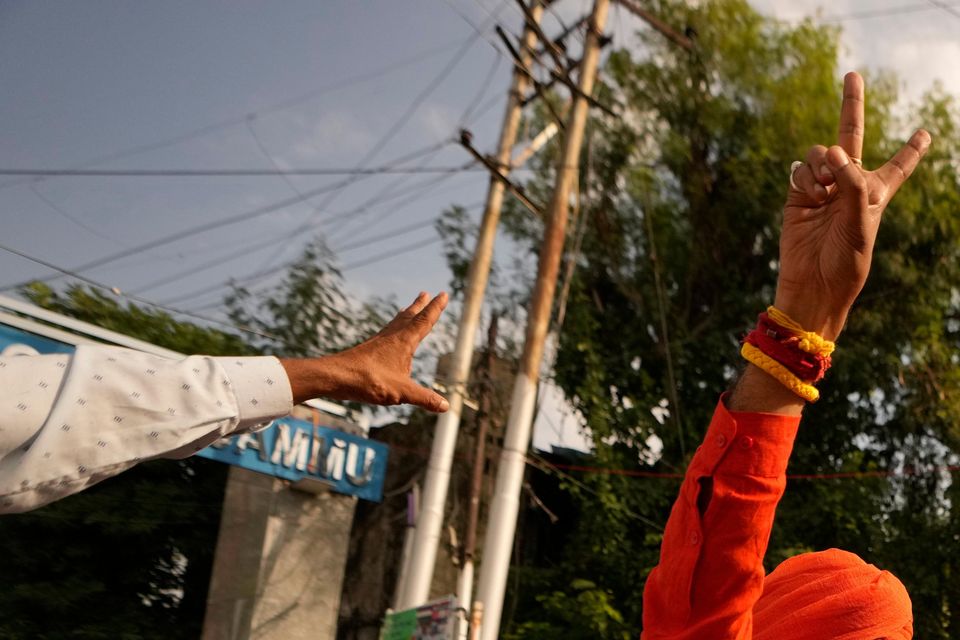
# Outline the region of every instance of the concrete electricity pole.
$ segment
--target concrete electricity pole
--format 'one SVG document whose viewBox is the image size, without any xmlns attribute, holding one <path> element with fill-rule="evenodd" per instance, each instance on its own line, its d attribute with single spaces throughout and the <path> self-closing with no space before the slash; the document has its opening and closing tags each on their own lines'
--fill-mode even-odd
<svg viewBox="0 0 960 640">
<path fill-rule="evenodd" d="M 466 527 L 464 537 L 461 567 L 458 582 L 457 594 L 463 608 L 470 612 L 474 577 L 474 561 L 479 523 L 480 505 L 483 484 L 485 465 L 487 459 L 486 442 L 491 421 L 494 367 L 498 327 L 498 315 L 493 313 L 487 335 L 487 346 L 479 368 L 484 378 L 477 415 L 477 429 Z M 459 635 L 461 639 L 466 640 L 468 626 L 464 623 Z M 482 612 L 475 614 L 482 616 Z"/>
<path fill-rule="evenodd" d="M 450 409 L 438 418 L 426 474 L 421 504 L 413 539 L 412 553 L 405 575 L 401 575 L 401 596 L 398 602 L 399 608 L 407 608 L 425 603 L 428 599 L 441 532 L 454 452 L 474 348 L 475 339 L 491 263 L 496 231 L 500 216 L 505 186 L 501 180 L 491 175 L 485 208 L 469 272 L 455 349 L 452 356 L 448 398 Z M 511 152 L 516 140 L 524 98 L 531 81 L 522 70 L 515 68 L 506 108 L 496 159 L 504 175 L 510 171 Z M 535 31 L 529 24 L 524 29 L 520 51 L 528 67 L 537 43 Z M 542 16 L 543 6 L 539 0 L 532 0 L 529 12 L 537 23 Z M 470 602 L 463 602 L 463 607 L 469 607 Z"/>
<path fill-rule="evenodd" d="M 600 38 L 606 22 L 609 0 L 595 0 L 589 24 L 580 71 L 578 90 L 574 93 L 546 227 L 540 251 L 537 279 L 529 310 L 524 350 L 514 387 L 509 417 L 486 534 L 477 599 L 484 604 L 480 640 L 496 640 L 498 635 L 515 531 L 540 369 L 565 238 L 571 188 L 576 180 L 580 151 L 600 54 Z"/>
</svg>

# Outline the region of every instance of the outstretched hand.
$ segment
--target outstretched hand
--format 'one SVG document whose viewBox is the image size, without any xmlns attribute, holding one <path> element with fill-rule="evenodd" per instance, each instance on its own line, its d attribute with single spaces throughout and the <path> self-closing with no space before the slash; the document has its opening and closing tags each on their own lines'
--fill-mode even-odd
<svg viewBox="0 0 960 640">
<path fill-rule="evenodd" d="M 865 128 L 864 117 L 864 82 L 859 74 L 852 72 L 845 77 L 839 129 L 838 144 L 829 148 L 820 145 L 810 148 L 805 163 L 796 169 L 785 207 L 780 245 L 780 272 L 775 304 L 807 329 L 833 340 L 839 335 L 851 306 L 864 286 L 870 268 L 874 246 L 883 212 L 900 187 L 912 173 L 930 145 L 930 134 L 919 129 L 902 148 L 880 168 L 870 171 L 863 167 L 861 161 Z"/>
<path fill-rule="evenodd" d="M 384 405 L 413 404 L 434 412 L 445 412 L 449 407 L 448 400 L 411 379 L 413 357 L 422 340 L 429 334 L 448 302 L 447 294 L 442 293 L 430 300 L 427 293 L 421 292 L 411 305 L 397 314 L 381 331 L 353 348 L 327 357 L 306 360 L 282 361 L 290 379 L 295 402 L 319 396 Z"/>
</svg>

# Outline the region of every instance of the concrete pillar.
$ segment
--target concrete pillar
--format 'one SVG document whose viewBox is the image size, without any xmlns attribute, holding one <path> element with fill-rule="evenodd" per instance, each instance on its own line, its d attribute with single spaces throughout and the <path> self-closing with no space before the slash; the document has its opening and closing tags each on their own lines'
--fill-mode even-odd
<svg viewBox="0 0 960 640">
<path fill-rule="evenodd" d="M 332 493 L 312 494 L 290 489 L 284 481 L 233 466 L 229 476 L 202 637 L 206 640 L 334 640 L 356 498 Z"/>
</svg>

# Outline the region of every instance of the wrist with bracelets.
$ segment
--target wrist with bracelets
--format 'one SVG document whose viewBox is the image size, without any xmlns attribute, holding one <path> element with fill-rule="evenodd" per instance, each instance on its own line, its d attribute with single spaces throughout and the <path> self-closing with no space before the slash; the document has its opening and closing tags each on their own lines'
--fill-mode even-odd
<svg viewBox="0 0 960 640">
<path fill-rule="evenodd" d="M 756 328 L 747 335 L 742 342 L 741 355 L 748 361 L 769 374 L 794 393 L 808 402 L 815 402 L 819 397 L 819 392 L 814 385 L 822 379 L 831 365 L 831 356 L 835 347 L 834 343 L 815 333 L 806 331 L 796 322 L 780 310 L 770 305 L 765 312 L 760 314 Z"/>
</svg>

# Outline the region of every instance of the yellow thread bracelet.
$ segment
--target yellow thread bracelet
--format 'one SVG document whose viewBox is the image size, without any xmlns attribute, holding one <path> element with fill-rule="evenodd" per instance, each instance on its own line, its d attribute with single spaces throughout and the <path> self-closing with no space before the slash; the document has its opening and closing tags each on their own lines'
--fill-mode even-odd
<svg viewBox="0 0 960 640">
<path fill-rule="evenodd" d="M 810 384 L 805 383 L 781 364 L 750 343 L 743 343 L 740 354 L 748 361 L 772 376 L 791 391 L 808 402 L 816 402 L 819 398 L 819 392 L 817 388 Z"/>
<path fill-rule="evenodd" d="M 785 313 L 773 306 L 768 306 L 767 311 L 768 317 L 777 324 L 792 332 L 800 339 L 798 345 L 801 350 L 814 355 L 825 356 L 831 355 L 835 349 L 835 343 L 830 341 L 815 333 L 804 330 L 802 326 L 791 318 Z"/>
</svg>

